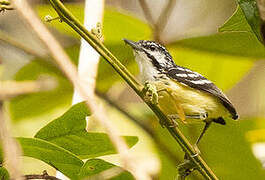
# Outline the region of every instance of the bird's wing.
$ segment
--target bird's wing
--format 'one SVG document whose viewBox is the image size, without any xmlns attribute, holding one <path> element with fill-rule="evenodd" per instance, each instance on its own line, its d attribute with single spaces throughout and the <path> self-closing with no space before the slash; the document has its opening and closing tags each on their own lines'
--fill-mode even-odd
<svg viewBox="0 0 265 180">
<path fill-rule="evenodd" d="M 170 69 L 167 73 L 168 77 L 177 81 L 192 88 L 207 92 L 208 93 L 220 99 L 225 108 L 231 113 L 233 119 L 237 119 L 238 117 L 237 113 L 234 107 L 230 101 L 218 87 L 210 81 L 198 73 L 186 68 L 178 66 L 174 68 Z"/>
</svg>

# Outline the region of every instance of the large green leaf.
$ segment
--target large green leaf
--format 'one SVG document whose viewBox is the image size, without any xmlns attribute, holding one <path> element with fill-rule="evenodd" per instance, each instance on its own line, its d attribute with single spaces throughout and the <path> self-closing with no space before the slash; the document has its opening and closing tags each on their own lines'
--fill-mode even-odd
<svg viewBox="0 0 265 180">
<path fill-rule="evenodd" d="M 83 161 L 76 156 L 70 152 L 58 146 L 43 140 L 35 138 L 17 138 L 17 139 L 21 145 L 23 152 L 24 156 L 26 156 L 38 159 L 45 162 L 58 170 L 67 176 L 72 179 L 78 179 L 78 174 L 80 170 L 83 165 Z"/>
<path fill-rule="evenodd" d="M 260 42 L 263 43 L 263 39 L 261 33 L 261 29 L 262 21 L 259 14 L 259 10 L 257 6 L 257 4 L 255 0 L 237 0 L 238 2 L 238 6 L 236 11 L 235 12 L 224 25 L 219 28 L 220 33 L 221 32 L 225 32 L 229 31 L 234 32 L 236 31 L 241 32 L 248 32 L 255 35 Z"/>
<path fill-rule="evenodd" d="M 255 158 L 252 152 L 251 145 L 246 139 L 246 133 L 250 130 L 255 128 L 255 121 L 251 120 L 243 120 L 239 122 L 233 121 L 227 121 L 227 126 L 215 125 L 215 127 L 210 127 L 204 140 L 202 140 L 201 145 L 203 149 L 202 155 L 216 173 L 219 178 L 226 179 L 231 179 L 235 180 L 246 179 L 264 179 L 265 173 L 260 162 Z"/>
<path fill-rule="evenodd" d="M 75 105 L 60 117 L 51 122 L 40 130 L 35 136 L 36 137 L 53 143 L 57 145 L 66 149 L 82 158 L 96 157 L 99 156 L 116 153 L 116 151 L 109 138 L 107 134 L 103 133 L 93 133 L 85 131 L 86 125 L 86 116 L 90 115 L 84 102 Z M 124 138 L 129 146 L 131 147 L 137 143 L 138 138 L 134 136 L 125 136 Z"/>
<path fill-rule="evenodd" d="M 257 6 L 257 4 L 256 0 L 238 0 L 239 8 L 242 9 L 243 12 L 246 19 L 252 30 L 258 39 L 261 43 L 264 43 L 263 38 L 261 34 L 261 26 L 263 22 L 262 21 L 260 17 L 259 10 Z"/>
<path fill-rule="evenodd" d="M 127 171 L 123 170 L 123 169 L 105 161 L 100 159 L 89 159 L 91 160 L 87 160 L 81 169 L 79 174 L 79 178 L 82 179 L 89 178 L 100 179 L 123 180 L 132 180 L 134 179 L 132 175 Z M 103 175 L 105 171 L 105 174 L 108 170 L 109 171 L 108 174 Z"/>
</svg>

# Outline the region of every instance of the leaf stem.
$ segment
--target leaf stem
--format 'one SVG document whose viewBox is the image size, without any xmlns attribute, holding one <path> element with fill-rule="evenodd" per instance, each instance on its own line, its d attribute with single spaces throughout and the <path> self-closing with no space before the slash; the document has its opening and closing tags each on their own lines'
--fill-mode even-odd
<svg viewBox="0 0 265 180">
<path fill-rule="evenodd" d="M 159 120 L 165 124 L 168 130 L 174 138 L 179 144 L 183 150 L 197 167 L 200 173 L 207 179 L 214 180 L 218 179 L 216 176 L 199 154 L 195 150 L 191 144 L 179 129 L 177 126 L 173 128 L 169 126 L 173 121 L 167 117 L 160 109 L 158 106 L 144 100 L 144 95 L 142 92 L 143 87 L 133 76 L 120 62 L 105 46 L 82 25 L 78 19 L 74 17 L 70 11 L 58 0 L 49 0 L 51 4 L 63 21 L 73 28 L 77 33 L 89 43 L 121 76 L 129 85 L 145 102 L 149 106 L 159 119 Z"/>
</svg>

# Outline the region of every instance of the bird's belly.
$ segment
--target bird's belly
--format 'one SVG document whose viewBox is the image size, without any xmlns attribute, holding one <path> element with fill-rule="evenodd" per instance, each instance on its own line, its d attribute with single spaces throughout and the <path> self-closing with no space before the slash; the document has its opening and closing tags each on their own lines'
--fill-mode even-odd
<svg viewBox="0 0 265 180">
<path fill-rule="evenodd" d="M 159 105 L 165 114 L 166 113 L 167 115 L 172 114 L 178 114 L 177 112 L 177 108 L 182 108 L 186 116 L 187 115 L 200 115 L 201 113 L 205 113 L 207 112 L 209 120 L 211 118 L 216 118 L 226 116 L 230 115 L 229 114 L 225 107 L 222 104 L 219 99 L 205 92 L 197 90 L 181 84 L 173 82 L 167 85 L 161 82 L 162 83 L 155 83 L 156 86 L 158 91 L 159 91 L 158 95 L 159 95 Z M 160 91 L 159 90 L 167 88 L 171 90 L 171 96 L 168 92 L 164 91 Z"/>
</svg>

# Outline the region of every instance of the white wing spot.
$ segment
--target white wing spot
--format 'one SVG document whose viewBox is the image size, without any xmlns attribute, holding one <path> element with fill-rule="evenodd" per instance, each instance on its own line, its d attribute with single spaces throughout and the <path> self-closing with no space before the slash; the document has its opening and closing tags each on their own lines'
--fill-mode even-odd
<svg viewBox="0 0 265 180">
<path fill-rule="evenodd" d="M 186 68 L 186 72 L 193 72 L 191 70 L 187 69 Z"/>
<path fill-rule="evenodd" d="M 180 74 L 176 73 L 175 75 L 178 77 L 188 77 L 188 75 L 186 74 Z"/>
<path fill-rule="evenodd" d="M 200 76 L 197 74 L 187 74 L 189 77 L 194 78 Z"/>
<path fill-rule="evenodd" d="M 181 71 L 185 71 L 185 69 L 180 67 L 177 67 L 177 69 Z"/>
<path fill-rule="evenodd" d="M 202 80 L 192 81 L 190 81 L 191 83 L 196 84 L 202 84 L 200 85 L 207 84 L 211 84 L 212 82 L 208 80 L 204 80 L 206 79 Z"/>
</svg>

